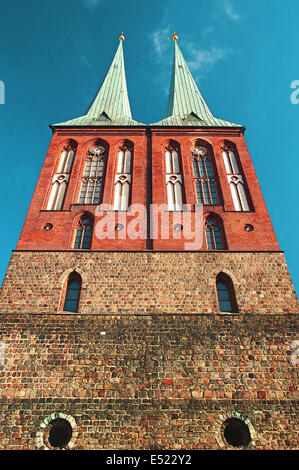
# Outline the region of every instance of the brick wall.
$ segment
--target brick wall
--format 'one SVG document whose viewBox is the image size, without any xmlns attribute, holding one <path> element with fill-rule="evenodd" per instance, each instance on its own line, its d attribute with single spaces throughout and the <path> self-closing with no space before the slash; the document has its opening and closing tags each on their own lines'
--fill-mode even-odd
<svg viewBox="0 0 299 470">
<path fill-rule="evenodd" d="M 166 313 L 215 313 L 219 311 L 217 300 L 215 282 L 217 274 L 223 271 L 231 277 L 234 285 L 239 313 L 295 313 L 299 311 L 297 299 L 283 253 L 279 252 L 268 253 L 228 252 L 75 252 L 28 252 L 14 251 L 2 287 L 0 297 L 0 311 L 6 313 L 56 313 L 61 307 L 62 288 L 69 273 L 75 268 L 82 277 L 82 287 L 79 308 L 79 313 L 117 313 L 121 314 Z"/>
<path fill-rule="evenodd" d="M 222 218 L 228 250 L 279 250 L 278 244 L 246 144 L 242 131 L 234 129 L 220 129 L 216 131 L 212 129 L 126 129 L 67 129 L 55 131 L 49 147 L 18 243 L 17 249 L 42 250 L 69 249 L 73 247 L 75 227 L 79 218 L 86 210 L 95 216 L 95 223 L 100 219 L 96 212 L 96 205 L 78 204 L 84 167 L 89 148 L 99 140 L 108 152 L 107 168 L 102 203 L 113 205 L 114 189 L 114 181 L 119 145 L 128 138 L 134 147 L 133 156 L 131 203 L 143 205 L 148 210 L 151 203 L 159 205 L 167 203 L 165 172 L 165 147 L 170 138 L 176 141 L 180 148 L 182 165 L 182 173 L 184 184 L 185 203 L 190 205 L 191 217 L 194 224 L 194 206 L 197 202 L 192 165 L 191 150 L 198 138 L 211 148 L 212 157 L 218 182 L 219 205 L 211 206 L 204 206 L 204 216 L 212 213 Z M 252 203 L 252 210 L 248 212 L 235 212 L 222 156 L 222 144 L 227 141 L 233 143 L 236 147 Z M 57 167 L 63 146 L 71 138 L 77 143 L 77 148 L 70 179 L 62 211 L 45 211 L 50 193 L 52 180 Z M 174 239 L 171 215 L 170 235 L 165 241 L 160 237 L 152 241 L 141 239 L 133 240 L 128 237 L 124 240 L 117 237 L 112 240 L 99 240 L 94 232 L 92 239 L 91 248 L 95 250 L 146 250 L 149 246 L 155 250 L 184 250 L 184 241 Z M 251 233 L 243 230 L 246 224 L 252 224 L 254 229 Z M 47 232 L 42 228 L 47 224 L 53 224 L 52 230 Z M 128 213 L 128 222 L 139 215 Z M 202 247 L 197 249 L 207 249 L 205 239 Z"/>
<path fill-rule="evenodd" d="M 171 315 L 157 316 L 49 315 L 22 315 L 0 315 L 1 351 L 0 378 L 1 392 L 0 449 L 34 449 L 41 445 L 44 420 L 54 413 L 61 413 L 72 418 L 77 425 L 73 440 L 74 449 L 210 449 L 229 448 L 223 436 L 223 423 L 232 416 L 242 417 L 250 427 L 252 440 L 249 449 L 298 449 L 298 366 L 291 360 L 293 356 L 292 342 L 298 338 L 298 315 Z"/>
</svg>

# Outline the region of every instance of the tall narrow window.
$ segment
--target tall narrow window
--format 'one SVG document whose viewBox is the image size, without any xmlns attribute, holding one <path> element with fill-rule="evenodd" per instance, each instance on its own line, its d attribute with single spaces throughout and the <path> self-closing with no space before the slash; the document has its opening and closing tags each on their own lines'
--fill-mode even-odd
<svg viewBox="0 0 299 470">
<path fill-rule="evenodd" d="M 126 143 L 119 148 L 117 159 L 117 165 L 115 177 L 114 207 L 114 210 L 128 210 L 129 204 L 130 194 L 131 178 L 132 156 L 132 147 L 130 143 Z"/>
<path fill-rule="evenodd" d="M 70 274 L 67 283 L 66 291 L 63 310 L 66 311 L 74 312 L 78 312 L 78 310 L 80 295 L 82 281 L 81 276 L 77 273 L 74 272 Z"/>
<path fill-rule="evenodd" d="M 246 191 L 245 186 L 245 182 L 238 164 L 236 156 L 236 149 L 229 143 L 222 146 L 222 154 L 225 167 L 233 201 L 235 210 L 238 211 L 250 211 L 250 208 Z"/>
<path fill-rule="evenodd" d="M 222 227 L 222 224 L 212 217 L 211 216 L 206 219 L 205 226 L 206 241 L 208 249 L 213 250 L 221 250 L 225 249 L 225 242 L 224 235 Z"/>
<path fill-rule="evenodd" d="M 104 147 L 99 146 L 95 146 L 88 150 L 88 155 L 86 160 L 84 172 L 82 180 L 81 191 L 79 201 L 80 204 L 99 204 L 102 197 L 103 183 L 106 161 L 106 152 Z"/>
<path fill-rule="evenodd" d="M 75 235 L 74 244 L 74 248 L 77 249 L 89 249 L 91 245 L 91 240 L 93 224 L 93 219 L 91 215 L 89 214 L 84 214 L 79 220 L 77 224 Z"/>
<path fill-rule="evenodd" d="M 238 311 L 237 306 L 235 294 L 233 284 L 229 276 L 223 273 L 219 273 L 216 279 L 217 299 L 218 297 L 219 310 L 223 312 L 229 312 L 234 313 Z"/>
<path fill-rule="evenodd" d="M 47 210 L 60 210 L 62 209 L 69 180 L 76 149 L 76 143 L 72 141 L 63 148 L 61 153 L 58 165 L 54 176 L 52 182 L 52 186 L 47 206 Z"/>
<path fill-rule="evenodd" d="M 168 210 L 173 211 L 181 211 L 183 208 L 182 181 L 181 169 L 180 160 L 180 154 L 179 149 L 175 147 L 176 146 L 171 144 L 165 148 L 165 156 L 166 178 L 168 208 Z"/>
<path fill-rule="evenodd" d="M 192 154 L 193 164 L 193 170 L 198 204 L 211 205 L 215 205 L 219 204 L 218 199 L 216 188 L 215 178 L 213 174 L 211 162 L 209 157 L 209 153 L 207 148 L 203 146 L 197 146 L 191 150 Z"/>
</svg>

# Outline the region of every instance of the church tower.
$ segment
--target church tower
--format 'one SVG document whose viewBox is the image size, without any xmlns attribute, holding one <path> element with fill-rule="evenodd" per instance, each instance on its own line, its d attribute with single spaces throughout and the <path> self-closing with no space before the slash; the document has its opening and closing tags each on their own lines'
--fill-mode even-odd
<svg viewBox="0 0 299 470">
<path fill-rule="evenodd" d="M 178 35 L 173 33 L 174 59 L 165 118 L 148 126 L 132 118 L 127 90 L 123 49 L 123 33 L 109 71 L 85 115 L 49 126 L 53 134 L 17 246 L 13 252 L 1 290 L 0 316 L 1 320 L 0 369 L 2 420 L 0 449 L 235 449 L 294 449 L 299 444 L 295 413 L 298 406 L 298 302 L 283 253 L 278 244 L 244 138 L 245 126 L 214 117 L 204 100 L 190 72 L 178 44 Z"/>
</svg>

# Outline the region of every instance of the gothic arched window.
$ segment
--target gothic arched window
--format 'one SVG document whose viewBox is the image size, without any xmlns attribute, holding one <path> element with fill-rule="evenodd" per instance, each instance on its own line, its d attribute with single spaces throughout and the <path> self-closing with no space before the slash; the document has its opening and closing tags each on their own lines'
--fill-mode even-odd
<svg viewBox="0 0 299 470">
<path fill-rule="evenodd" d="M 79 220 L 77 224 L 76 229 L 74 243 L 74 248 L 77 249 L 89 249 L 91 245 L 91 241 L 93 224 L 93 219 L 91 215 L 89 214 L 84 214 Z"/>
<path fill-rule="evenodd" d="M 95 146 L 89 149 L 88 154 L 85 165 L 82 181 L 81 191 L 79 201 L 80 204 L 99 204 L 101 200 L 106 161 L 106 152 L 104 147 L 99 146 Z"/>
<path fill-rule="evenodd" d="M 166 178 L 167 193 L 168 209 L 170 211 L 182 211 L 183 207 L 182 182 L 181 168 L 180 161 L 180 153 L 179 149 L 176 144 L 171 142 L 165 149 L 165 156 Z"/>
<path fill-rule="evenodd" d="M 220 311 L 224 312 L 228 312 L 235 313 L 238 311 L 234 288 L 231 278 L 227 275 L 223 273 L 219 273 L 216 279 L 216 286 L 218 303 Z"/>
<path fill-rule="evenodd" d="M 47 210 L 61 210 L 63 205 L 72 167 L 73 162 L 77 145 L 75 141 L 71 141 L 66 145 L 64 146 L 60 156 L 59 162 L 54 176 L 52 182 L 52 186 L 47 206 Z"/>
<path fill-rule="evenodd" d="M 232 144 L 228 143 L 222 146 L 222 154 L 225 167 L 233 201 L 235 210 L 238 211 L 250 211 L 249 200 L 248 202 L 247 192 L 245 188 L 245 181 L 238 163 L 236 155 L 236 150 Z"/>
<path fill-rule="evenodd" d="M 81 277 L 78 273 L 74 272 L 69 275 L 67 282 L 64 304 L 63 310 L 66 311 L 74 312 L 78 312 L 78 310 L 80 295 L 82 281 Z"/>
<path fill-rule="evenodd" d="M 131 175 L 132 159 L 132 153 L 133 149 L 131 144 L 129 142 L 125 142 L 119 149 L 117 159 L 117 165 L 115 177 L 114 207 L 113 205 L 114 210 L 128 210 L 130 198 Z"/>
<path fill-rule="evenodd" d="M 198 204 L 211 205 L 215 205 L 219 204 L 216 188 L 216 184 L 208 149 L 201 145 L 193 148 L 192 149 L 193 170 Z"/>
<path fill-rule="evenodd" d="M 206 240 L 207 246 L 209 250 L 221 250 L 226 249 L 226 245 L 224 235 L 224 231 L 222 227 L 222 223 L 215 218 L 211 216 L 208 216 L 205 222 L 205 228 Z"/>
<path fill-rule="evenodd" d="M 56 173 L 64 173 L 69 174 L 71 170 L 74 157 L 75 153 L 76 144 L 67 144 L 63 149 L 57 169 Z"/>
</svg>

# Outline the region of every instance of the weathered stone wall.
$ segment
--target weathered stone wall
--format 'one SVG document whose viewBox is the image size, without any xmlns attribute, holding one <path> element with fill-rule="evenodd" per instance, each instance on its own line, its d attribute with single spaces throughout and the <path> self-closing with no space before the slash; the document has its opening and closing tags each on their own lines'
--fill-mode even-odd
<svg viewBox="0 0 299 470">
<path fill-rule="evenodd" d="M 63 314 L 49 315 L 0 315 L 1 350 L 0 373 L 1 405 L 0 432 L 0 449 L 37 448 L 42 445 L 43 421 L 55 412 L 70 415 L 77 425 L 73 440 L 74 448 L 96 449 L 210 449 L 229 448 L 223 436 L 223 424 L 230 416 L 239 416 L 249 423 L 252 440 L 249 449 L 273 449 L 298 448 L 298 384 L 299 368 L 292 343 L 298 339 L 298 315 L 153 315 L 133 316 Z"/>
<path fill-rule="evenodd" d="M 75 269 L 79 272 L 82 278 L 82 287 L 79 308 L 79 313 L 117 313 L 121 314 L 164 313 L 210 313 L 219 311 L 215 283 L 217 274 L 222 271 L 227 272 L 233 281 L 239 313 L 292 313 L 299 312 L 298 302 L 283 253 L 279 252 L 116 252 L 78 252 L 74 251 L 30 252 L 15 251 L 12 256 L 0 294 L 0 313 L 53 313 L 63 309 L 62 294 L 63 286 L 70 272 Z"/>
<path fill-rule="evenodd" d="M 227 445 L 223 433 L 223 424 L 226 419 L 238 415 L 250 421 L 251 435 L 254 439 L 245 450 L 298 450 L 298 402 L 267 401 L 207 401 L 190 399 L 173 401 L 136 399 L 129 400 L 85 399 L 51 399 L 18 400 L 1 400 L 0 441 L 0 450 L 35 450 L 44 449 L 45 439 L 43 435 L 44 430 L 41 426 L 45 418 L 49 417 L 56 412 L 72 416 L 76 424 L 76 433 L 72 440 L 72 450 L 96 450 L 105 449 L 128 450 L 175 449 L 208 450 L 233 450 L 234 447 Z"/>
</svg>

